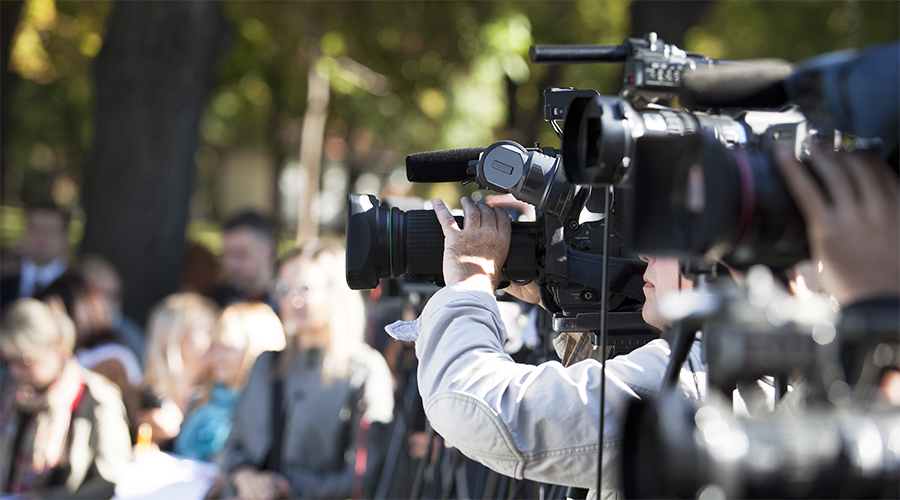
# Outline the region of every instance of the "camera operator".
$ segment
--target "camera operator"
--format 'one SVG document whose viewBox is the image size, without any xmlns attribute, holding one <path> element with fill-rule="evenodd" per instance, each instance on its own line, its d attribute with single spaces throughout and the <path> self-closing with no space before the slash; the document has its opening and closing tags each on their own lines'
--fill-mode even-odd
<svg viewBox="0 0 900 500">
<path fill-rule="evenodd" d="M 416 324 L 394 324 L 392 334 L 406 339 L 419 335 L 415 350 L 420 360 L 419 383 L 426 411 L 435 429 L 465 454 L 503 474 L 557 484 L 587 488 L 596 487 L 599 405 L 600 363 L 592 358 L 566 368 L 555 362 L 534 366 L 516 364 L 502 349 L 506 334 L 493 294 L 501 279 L 499 263 L 505 261 L 509 246 L 510 218 L 504 210 L 462 199 L 466 228 L 460 229 L 442 202 L 435 200 L 435 210 L 445 232 L 444 275 L 447 285 L 430 300 Z M 604 498 L 620 490 L 618 469 L 620 461 L 622 425 L 629 400 L 657 394 L 669 357 L 668 344 L 658 339 L 633 352 L 607 361 L 607 375 L 603 494 Z M 680 278 L 676 259 L 648 259 L 648 302 L 654 305 L 656 296 L 679 287 Z M 706 383 L 700 356 L 699 342 L 695 342 L 688 362 L 680 375 L 678 393 L 694 401 L 704 398 Z M 647 319 L 662 329 L 665 325 L 655 312 Z M 691 287 L 689 282 L 681 281 L 682 290 Z"/>
<path fill-rule="evenodd" d="M 433 297 L 416 323 L 394 325 L 393 334 L 418 339 L 419 380 L 426 411 L 435 429 L 467 455 L 502 473 L 516 477 L 586 488 L 595 487 L 599 413 L 600 362 L 591 359 L 566 368 L 555 362 L 535 367 L 515 364 L 502 350 L 505 332 L 492 294 L 502 279 L 499 266 L 507 257 L 511 220 L 503 210 L 462 199 L 466 223 L 462 230 L 439 199 L 434 206 L 445 235 L 444 276 L 448 286 Z M 860 310 L 897 311 L 900 294 L 900 199 L 897 176 L 870 157 L 857 154 L 833 154 L 814 149 L 810 162 L 823 187 L 790 155 L 778 154 L 779 166 L 806 221 L 813 258 L 824 262 L 826 286 L 847 313 Z M 603 498 L 620 491 L 621 435 L 625 408 L 631 399 L 657 394 L 670 353 L 667 343 L 658 339 L 627 355 L 608 360 L 605 407 Z M 678 275 L 677 260 L 647 258 L 645 320 L 658 327 L 665 327 L 656 311 L 656 299 L 669 289 L 689 287 Z M 695 342 L 681 373 L 677 390 L 683 397 L 695 400 L 704 398 L 706 383 L 700 356 L 699 342 Z"/>
</svg>

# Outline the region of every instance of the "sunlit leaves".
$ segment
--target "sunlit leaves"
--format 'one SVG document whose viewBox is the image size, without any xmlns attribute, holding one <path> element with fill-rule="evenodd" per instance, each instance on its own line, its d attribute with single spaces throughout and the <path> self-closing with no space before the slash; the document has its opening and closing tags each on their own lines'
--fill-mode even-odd
<svg viewBox="0 0 900 500">
<path fill-rule="evenodd" d="M 11 69 L 25 78 L 44 84 L 52 83 L 58 76 L 57 68 L 51 63 L 49 55 L 44 46 L 44 38 L 47 32 L 57 26 L 57 13 L 55 3 L 51 0 L 33 0 L 26 3 L 23 14 L 23 19 L 15 35 L 10 62 Z"/>
<path fill-rule="evenodd" d="M 429 117 L 433 119 L 439 119 L 445 112 L 447 104 L 442 92 L 438 89 L 431 88 L 421 92 L 419 99 L 419 105 L 423 112 Z"/>
</svg>

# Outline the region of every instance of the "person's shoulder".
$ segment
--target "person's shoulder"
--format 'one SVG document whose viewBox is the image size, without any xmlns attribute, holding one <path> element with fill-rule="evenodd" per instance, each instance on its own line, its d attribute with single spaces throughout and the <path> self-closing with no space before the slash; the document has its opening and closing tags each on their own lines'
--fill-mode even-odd
<svg viewBox="0 0 900 500">
<path fill-rule="evenodd" d="M 247 379 L 249 384 L 251 380 L 257 380 L 261 378 L 267 381 L 271 380 L 271 376 L 273 369 L 273 365 L 281 355 L 286 355 L 281 351 L 263 351 L 256 359 L 253 364 L 250 374 Z"/>
</svg>

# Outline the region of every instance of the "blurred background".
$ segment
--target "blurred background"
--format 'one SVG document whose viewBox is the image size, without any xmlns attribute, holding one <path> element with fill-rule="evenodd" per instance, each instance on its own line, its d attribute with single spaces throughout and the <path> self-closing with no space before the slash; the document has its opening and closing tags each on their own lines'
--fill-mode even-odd
<svg viewBox="0 0 900 500">
<path fill-rule="evenodd" d="M 403 160 L 407 154 L 436 149 L 483 146 L 502 139 L 558 147 L 558 138 L 542 118 L 542 90 L 549 86 L 592 88 L 609 95 L 619 92 L 619 65 L 537 66 L 527 60 L 531 44 L 573 43 L 620 44 L 625 38 L 656 30 L 665 42 L 718 59 L 778 58 L 796 62 L 827 51 L 864 46 L 900 37 L 900 4 L 896 1 L 566 1 L 218 2 L 10 1 L 0 1 L 2 56 L 0 94 L 0 242 L 5 260 L 14 260 L 23 231 L 23 206 L 51 201 L 73 212 L 70 238 L 76 253 L 99 253 L 119 267 L 125 282 L 124 312 L 142 323 L 151 305 L 181 286 L 188 247 L 219 254 L 221 221 L 250 208 L 277 220 L 283 248 L 321 233 L 343 233 L 346 193 L 440 197 L 452 201 L 470 192 L 455 184 L 409 185 Z"/>
</svg>

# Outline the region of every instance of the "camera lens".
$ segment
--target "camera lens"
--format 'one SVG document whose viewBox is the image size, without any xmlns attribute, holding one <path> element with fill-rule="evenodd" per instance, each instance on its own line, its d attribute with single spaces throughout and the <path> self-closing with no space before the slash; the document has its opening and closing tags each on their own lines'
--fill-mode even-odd
<svg viewBox="0 0 900 500">
<path fill-rule="evenodd" d="M 786 268 L 809 255 L 803 219 L 790 196 L 770 154 L 740 148 L 728 149 L 710 133 L 680 137 L 644 137 L 638 140 L 635 150 L 633 247 L 639 252 L 684 257 L 705 257 L 723 260 L 729 264 L 742 269 L 757 262 L 776 269 Z"/>
<path fill-rule="evenodd" d="M 347 227 L 346 278 L 351 289 L 372 289 L 377 287 L 381 278 L 396 277 L 406 273 L 415 278 L 443 285 L 442 265 L 444 238 L 442 229 L 433 210 L 412 210 L 404 212 L 398 208 L 381 205 L 374 196 L 350 194 L 347 199 Z M 513 222 L 509 253 L 504 266 L 504 273 L 510 281 L 525 281 L 535 278 L 538 229 L 536 223 L 519 223 Z M 456 217 L 461 228 L 464 222 L 462 217 Z"/>
<path fill-rule="evenodd" d="M 757 151 L 747 151 L 741 148 L 727 149 L 713 137 L 703 136 L 702 168 L 705 185 L 705 203 L 695 231 L 695 237 L 706 248 L 720 247 L 729 252 L 723 256 L 727 263 L 743 268 L 756 263 L 761 263 L 775 269 L 783 269 L 809 256 L 804 222 L 779 173 L 771 154 Z M 683 172 L 681 178 L 684 185 L 686 177 Z"/>
<path fill-rule="evenodd" d="M 418 278 L 442 283 L 443 234 L 434 212 L 427 210 L 412 210 L 405 213 L 396 207 L 390 208 L 381 205 L 373 195 L 348 195 L 346 272 L 348 285 L 353 289 L 371 289 L 377 287 L 381 278 L 396 277 L 406 272 Z"/>
</svg>

